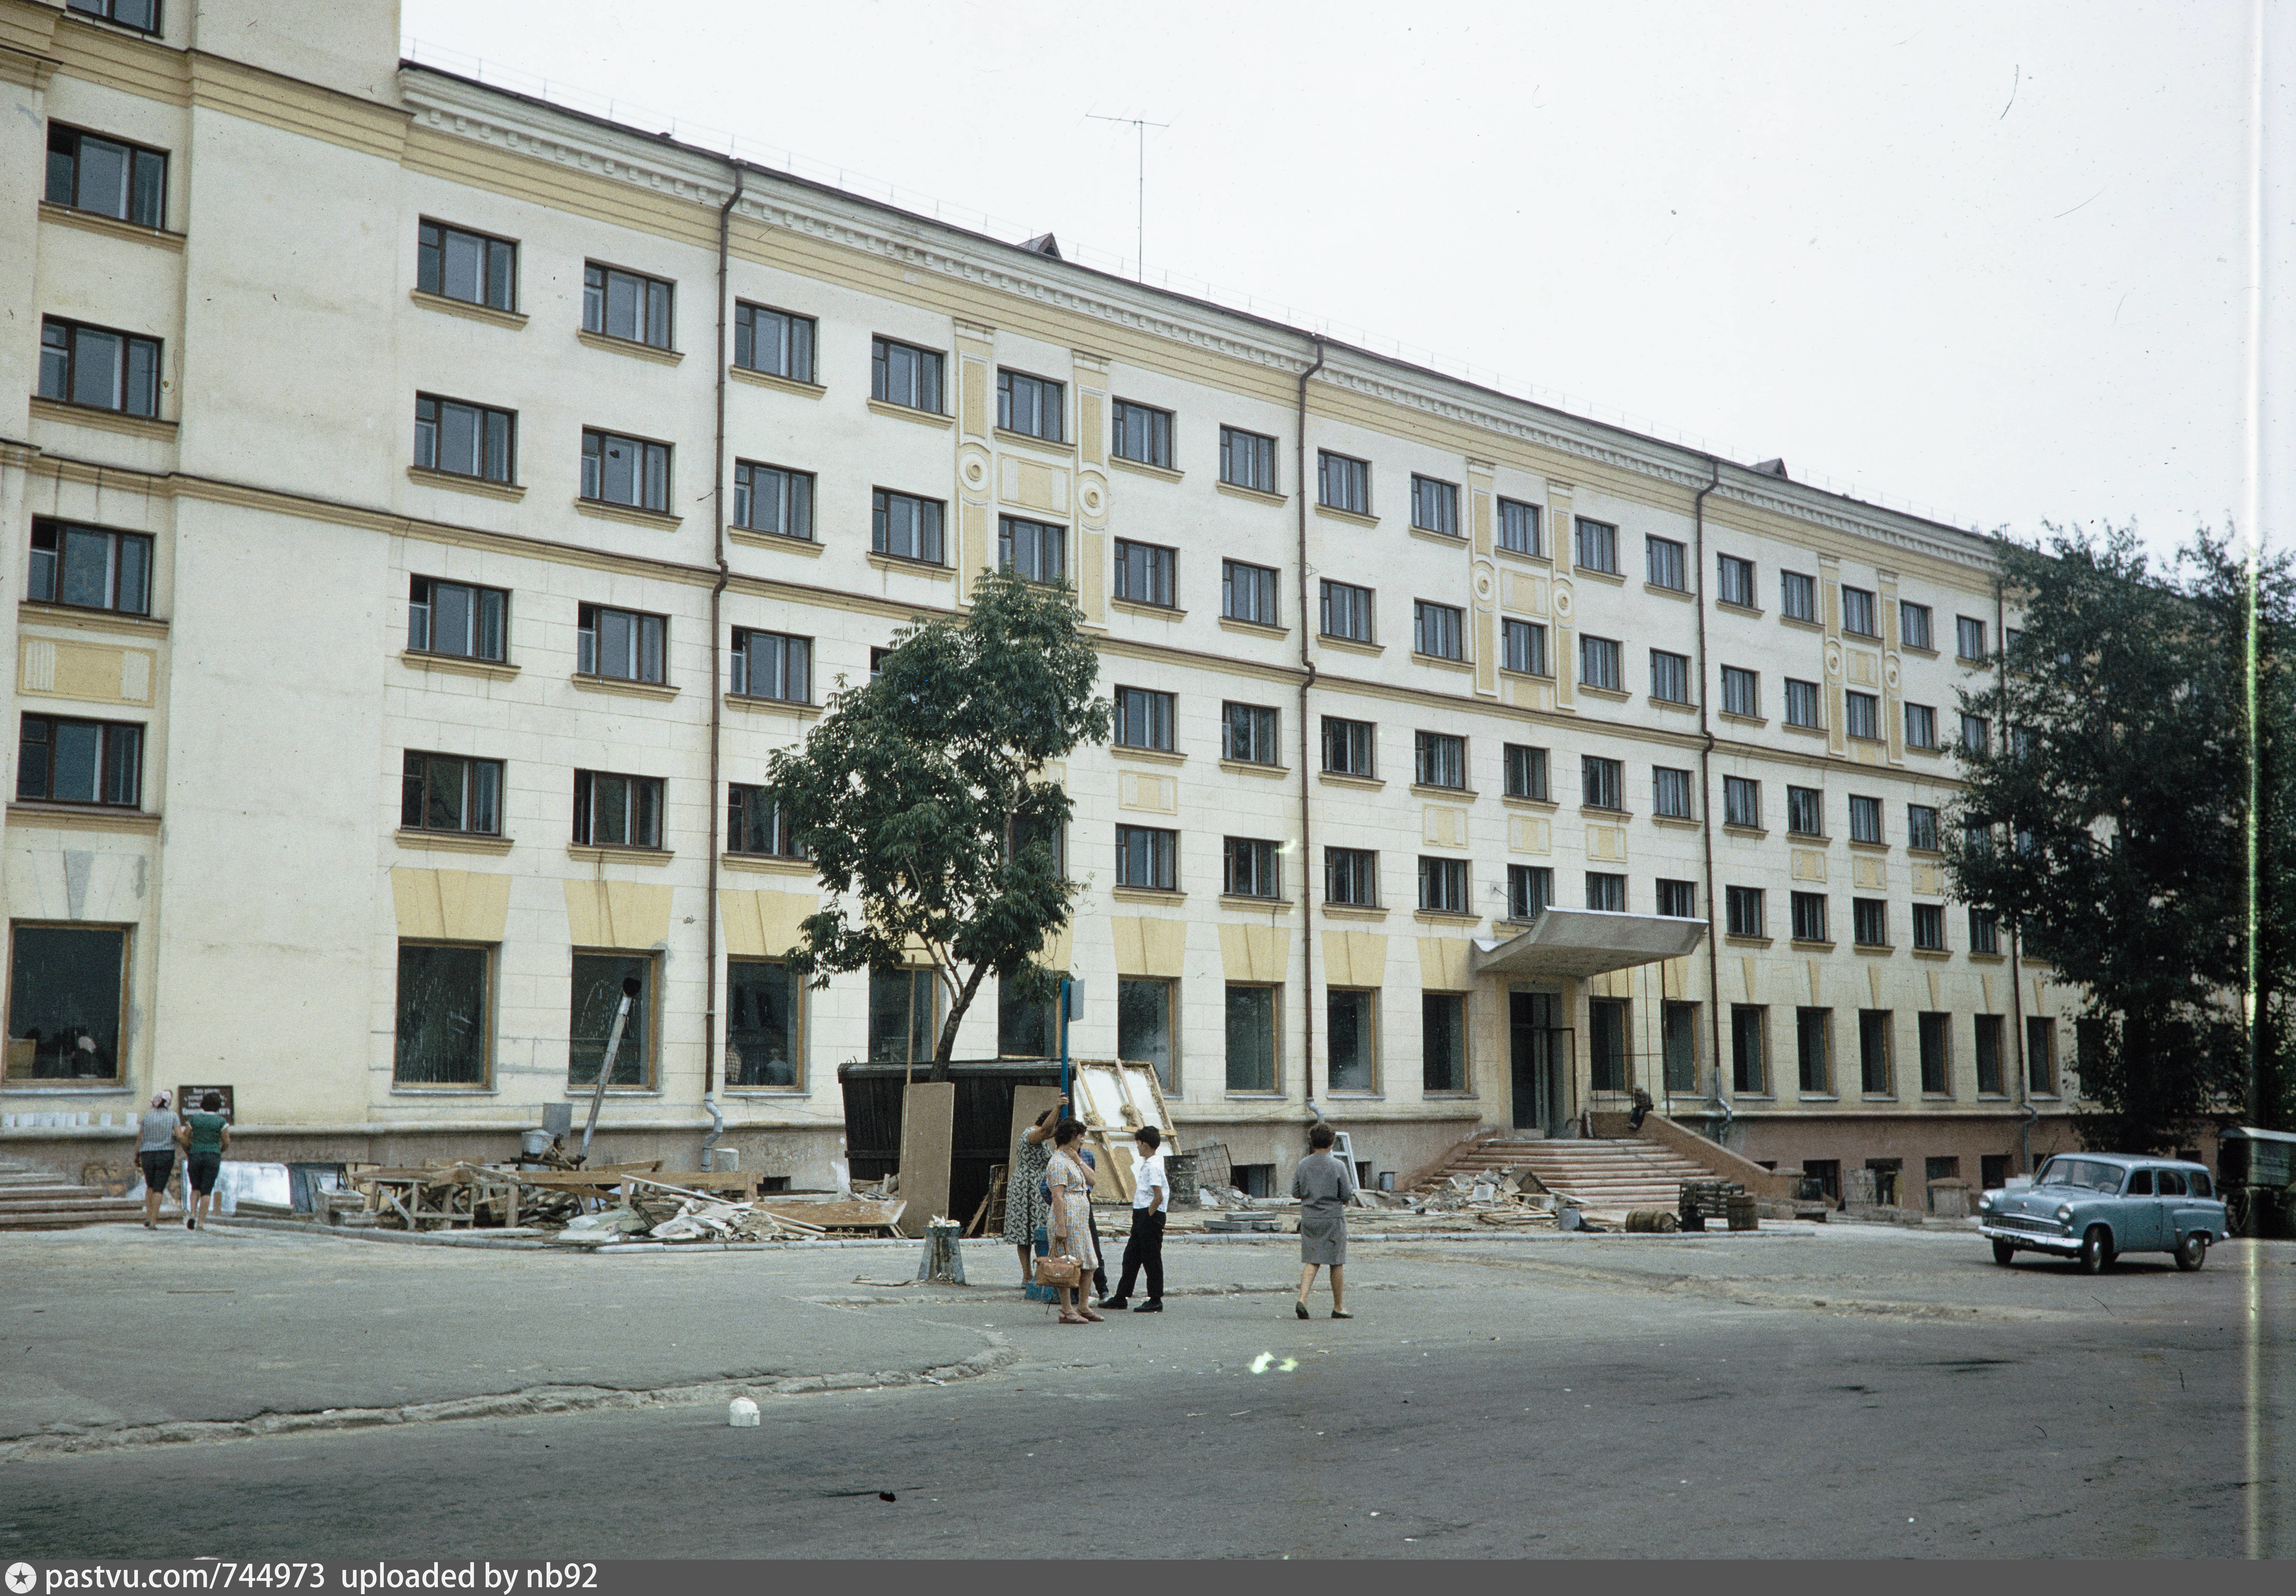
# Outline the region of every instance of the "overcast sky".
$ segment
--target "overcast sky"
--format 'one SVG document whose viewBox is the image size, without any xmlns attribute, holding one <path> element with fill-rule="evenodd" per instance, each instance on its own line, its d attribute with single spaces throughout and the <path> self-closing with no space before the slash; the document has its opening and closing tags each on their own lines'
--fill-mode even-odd
<svg viewBox="0 0 2296 1596">
<path fill-rule="evenodd" d="M 2247 516 L 2251 12 L 2249 0 L 2015 5 L 1392 4 L 1056 4 L 849 0 L 820 6 L 709 0 L 644 7 L 593 0 L 404 0 L 404 30 L 451 68 L 459 51 L 508 84 L 548 78 L 554 94 L 616 98 L 627 120 L 673 114 L 693 141 L 796 152 L 808 174 L 847 168 L 854 187 L 1017 234 L 1051 229 L 1072 256 L 1133 269 L 1136 132 L 1087 115 L 1147 118 L 1147 275 L 1236 299 L 1418 359 L 1748 462 L 1779 454 L 1796 477 L 1954 522 L 2031 536 L 2044 520 L 2135 520 L 2155 547 Z M 2294 282 L 2290 172 L 2296 4 L 2267 13 L 2267 283 Z M 2270 324 L 2283 389 L 2296 372 L 2284 316 Z"/>
</svg>

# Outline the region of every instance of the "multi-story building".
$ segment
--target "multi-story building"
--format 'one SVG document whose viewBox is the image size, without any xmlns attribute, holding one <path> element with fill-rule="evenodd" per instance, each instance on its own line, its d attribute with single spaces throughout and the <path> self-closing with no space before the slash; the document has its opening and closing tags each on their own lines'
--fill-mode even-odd
<svg viewBox="0 0 2296 1596">
<path fill-rule="evenodd" d="M 1564 1134 L 1633 1091 L 1782 1168 L 1996 1177 L 2066 1134 L 2068 998 L 1947 893 L 1938 854 L 1961 740 L 2001 735 L 1956 706 L 2005 625 L 1981 538 L 1408 365 L 398 59 L 387 0 L 283 10 L 246 0 L 0 0 L 7 327 L 0 349 L 0 492 L 19 751 L 6 830 L 6 1110 L 20 1142 L 99 1134 L 155 1084 L 230 1084 L 243 1149 L 304 1158 L 491 1153 L 594 1078 L 621 981 L 644 988 L 602 1123 L 611 1146 L 692 1158 L 716 1104 L 747 1167 L 819 1183 L 842 1127 L 837 1066 L 929 1046 L 939 994 L 913 971 L 798 986 L 779 961 L 819 897 L 758 783 L 911 618 L 954 610 L 992 563 L 1073 583 L 1117 706 L 1118 741 L 1069 763 L 1078 918 L 1048 959 L 1083 980 L 1074 1051 L 1153 1060 L 1189 1143 L 1221 1141 L 1250 1180 L 1283 1178 L 1312 1100 L 1378 1168 L 1409 1168 L 1483 1123 Z M 1045 1015 L 986 1001 L 964 1022 L 961 1058 L 1043 1052 Z"/>
</svg>

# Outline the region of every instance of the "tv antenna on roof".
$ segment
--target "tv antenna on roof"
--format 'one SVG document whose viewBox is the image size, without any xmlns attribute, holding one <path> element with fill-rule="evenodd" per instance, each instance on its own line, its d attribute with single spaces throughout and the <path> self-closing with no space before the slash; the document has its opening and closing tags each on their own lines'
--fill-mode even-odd
<svg viewBox="0 0 2296 1596">
<path fill-rule="evenodd" d="M 1136 281 L 1144 281 L 1144 260 L 1143 257 L 1144 243 L 1144 134 L 1148 127 L 1168 128 L 1169 124 L 1154 123 L 1140 118 L 1125 118 L 1086 113 L 1087 119 L 1135 126 L 1137 141 L 1137 175 L 1136 226 Z"/>
</svg>

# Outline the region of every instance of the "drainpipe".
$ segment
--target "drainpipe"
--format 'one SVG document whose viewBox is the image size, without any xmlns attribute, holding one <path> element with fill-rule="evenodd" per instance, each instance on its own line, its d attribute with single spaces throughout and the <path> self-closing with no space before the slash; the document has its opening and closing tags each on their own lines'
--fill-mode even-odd
<svg viewBox="0 0 2296 1596">
<path fill-rule="evenodd" d="M 1295 418 L 1295 495 L 1297 504 L 1298 618 L 1300 634 L 1300 659 L 1304 673 L 1299 691 L 1300 883 L 1302 905 L 1303 988 L 1301 1000 L 1304 1046 L 1302 1068 L 1308 1110 L 1314 1120 L 1323 1117 L 1315 1104 L 1313 973 L 1315 937 L 1312 842 L 1311 839 L 1312 748 L 1309 717 L 1309 695 L 1317 675 L 1312 654 L 1308 569 L 1308 515 L 1305 467 L 1305 430 L 1308 381 L 1326 364 L 1323 337 L 1313 334 L 1316 358 L 1299 375 Z"/>
<path fill-rule="evenodd" d="M 1702 841 L 1708 931 L 1707 941 L 1710 985 L 1710 1027 L 1713 1048 L 1713 1095 L 1723 1112 L 1726 1130 L 1732 1113 L 1724 1093 L 1725 1070 L 1721 1026 L 1711 794 L 1710 761 L 1716 741 L 1710 722 L 1710 701 L 1714 686 L 1709 674 L 1703 506 L 1706 497 L 1718 487 L 1720 459 L 1710 455 L 1710 482 L 1697 491 L 1693 504 L 1695 553 L 1700 583 L 1696 634 L 1700 684 L 1699 723 L 1702 742 L 1700 758 Z"/>
<path fill-rule="evenodd" d="M 710 593 L 710 670 L 708 811 L 709 818 L 705 914 L 705 959 L 704 1106 L 711 1115 L 714 1127 L 702 1146 L 702 1167 L 711 1168 L 713 1150 L 725 1127 L 714 1101 L 718 1073 L 718 925 L 721 824 L 726 807 L 720 795 L 725 634 L 722 625 L 722 597 L 730 579 L 725 533 L 726 520 L 727 323 L 730 216 L 744 190 L 746 171 L 738 162 L 730 162 L 734 186 L 718 213 L 715 388 L 715 456 L 712 512 L 714 558 L 718 574 Z"/>
<path fill-rule="evenodd" d="M 2038 1108 L 2030 1101 L 2030 1081 L 2021 1011 L 2021 940 L 2013 917 L 2008 928 L 2013 1047 L 2018 1085 L 2018 1102 L 2025 1116 L 2021 1130 L 2021 1148 L 2024 1174 L 2034 1172 L 2030 1145 L 2032 1125 L 2039 1117 Z M 1997 677 L 2001 734 L 2005 749 L 2014 748 L 2007 716 L 2005 651 L 2005 607 L 2000 574 L 1997 566 L 1993 585 L 1996 605 Z M 2013 815 L 2009 818 L 2009 845 L 2014 847 L 2016 831 Z"/>
</svg>

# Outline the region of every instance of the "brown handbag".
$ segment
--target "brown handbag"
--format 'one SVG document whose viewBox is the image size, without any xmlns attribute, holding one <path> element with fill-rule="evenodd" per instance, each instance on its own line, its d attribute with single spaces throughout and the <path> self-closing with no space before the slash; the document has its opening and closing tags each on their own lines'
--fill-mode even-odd
<svg viewBox="0 0 2296 1596">
<path fill-rule="evenodd" d="M 1035 1261 L 1035 1279 L 1037 1285 L 1081 1289 L 1083 1275 L 1080 1260 L 1062 1255 L 1039 1256 Z"/>
</svg>

